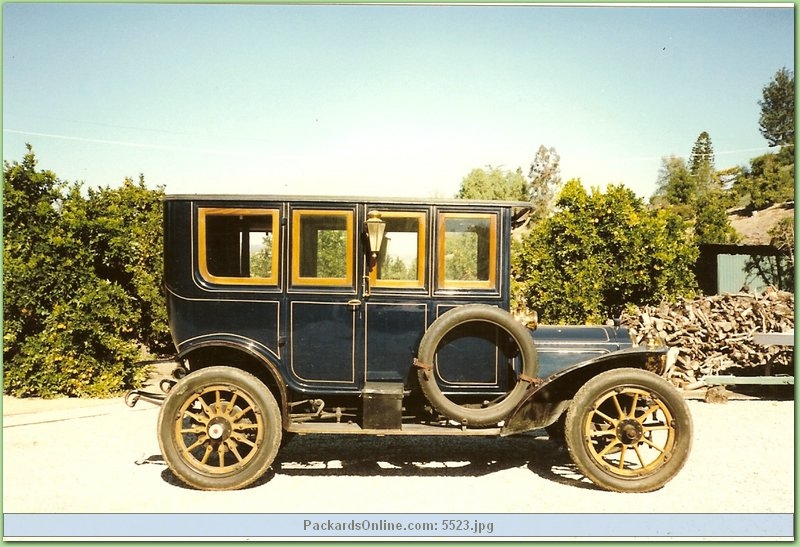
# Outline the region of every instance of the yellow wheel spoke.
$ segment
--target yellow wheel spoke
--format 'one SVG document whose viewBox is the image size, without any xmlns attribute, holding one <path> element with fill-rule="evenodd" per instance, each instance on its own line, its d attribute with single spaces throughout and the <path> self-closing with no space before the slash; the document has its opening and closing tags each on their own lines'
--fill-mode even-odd
<svg viewBox="0 0 800 547">
<path fill-rule="evenodd" d="M 234 455 L 238 462 L 242 462 L 244 458 L 242 457 L 238 451 L 238 449 L 235 444 L 231 443 L 231 446 L 228 447 L 229 451 Z"/>
<path fill-rule="evenodd" d="M 646 468 L 647 466 L 641 453 L 638 446 L 634 445 L 636 446 L 633 447 L 636 455 L 642 467 L 642 468 Z"/>
<path fill-rule="evenodd" d="M 226 410 L 224 414 L 228 416 L 230 416 L 230 414 L 233 410 L 235 407 L 235 402 L 238 397 L 238 393 L 233 393 L 231 399 L 228 403 Z"/>
<path fill-rule="evenodd" d="M 659 451 L 659 452 L 663 454 L 665 452 L 664 448 L 658 446 L 648 439 L 643 437 L 642 441 L 649 445 L 652 448 Z"/>
<path fill-rule="evenodd" d="M 619 402 L 617 394 L 613 394 L 615 395 L 612 395 L 612 399 L 617 410 L 619 418 L 621 419 L 626 417 L 627 415 L 623 410 Z"/>
<path fill-rule="evenodd" d="M 213 450 L 210 444 L 205 446 L 207 447 L 206 448 L 200 463 L 205 465 Z"/>
<path fill-rule="evenodd" d="M 205 432 L 205 426 L 201 425 L 197 425 L 189 428 L 185 428 L 180 430 L 180 433 L 185 434 L 183 433 L 188 433 L 201 434 Z"/>
<path fill-rule="evenodd" d="M 212 410 L 206 403 L 202 397 L 198 396 L 195 400 L 199 401 L 202 407 L 204 412 L 209 416 L 213 415 L 214 413 Z"/>
<path fill-rule="evenodd" d="M 616 433 L 614 429 L 607 429 L 605 430 L 594 430 L 591 434 L 592 437 L 616 436 Z"/>
<path fill-rule="evenodd" d="M 613 426 L 616 426 L 619 422 L 619 420 L 612 418 L 604 413 L 598 409 L 597 409 L 593 412 L 597 415 L 601 417 L 607 422 Z"/>
<path fill-rule="evenodd" d="M 246 444 L 252 447 L 257 447 L 256 443 L 252 441 L 246 436 L 236 432 L 233 432 L 230 437 L 230 438 L 242 443 Z"/>
<path fill-rule="evenodd" d="M 225 447 L 224 443 L 220 443 L 217 449 L 218 456 L 218 460 L 219 460 L 218 464 L 220 468 L 224 468 L 225 466 Z"/>
<path fill-rule="evenodd" d="M 654 404 L 648 408 L 644 414 L 643 414 L 638 418 L 637 418 L 640 423 L 644 423 L 647 417 L 648 417 L 660 409 L 660 405 Z"/>
<path fill-rule="evenodd" d="M 627 445 L 622 444 L 622 446 L 619 457 L 619 464 L 618 468 L 622 470 L 624 469 L 625 459 L 624 460 L 626 449 L 627 451 Z"/>
<path fill-rule="evenodd" d="M 205 415 L 200 415 L 193 412 L 187 410 L 184 414 L 198 423 L 205 425 L 209 422 L 209 417 Z"/>
<path fill-rule="evenodd" d="M 201 445 L 206 442 L 207 438 L 205 436 L 201 436 L 190 446 L 186 447 L 186 452 L 190 452 Z"/>
<path fill-rule="evenodd" d="M 634 392 L 633 395 L 633 399 L 632 399 L 630 412 L 628 413 L 627 417 L 632 418 L 634 418 L 638 402 L 639 394 L 638 392 Z"/>
<path fill-rule="evenodd" d="M 231 421 L 234 422 L 238 421 L 241 417 L 249 411 L 250 411 L 252 407 L 248 405 L 244 408 L 238 413 L 234 416 L 231 416 Z"/>
<path fill-rule="evenodd" d="M 614 438 L 614 441 L 608 444 L 601 452 L 597 453 L 597 457 L 602 458 L 612 451 L 614 449 L 622 445 L 620 441 Z"/>
</svg>

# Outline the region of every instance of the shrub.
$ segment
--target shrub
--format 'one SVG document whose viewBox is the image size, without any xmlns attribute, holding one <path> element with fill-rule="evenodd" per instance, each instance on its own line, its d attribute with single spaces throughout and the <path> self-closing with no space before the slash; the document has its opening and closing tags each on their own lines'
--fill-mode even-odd
<svg viewBox="0 0 800 547">
<path fill-rule="evenodd" d="M 139 384 L 141 372 L 134 364 L 143 346 L 157 353 L 169 346 L 161 283 L 161 226 L 162 190 L 147 190 L 142 179 L 136 184 L 127 179 L 120 188 L 83 189 L 79 184 L 68 185 L 58 180 L 52 172 L 36 170 L 36 159 L 30 146 L 22 162 L 4 165 L 3 297 L 4 301 L 4 392 L 19 396 L 107 396 Z"/>
<path fill-rule="evenodd" d="M 631 191 L 621 186 L 610 185 L 604 193 L 595 188 L 589 194 L 578 180 L 570 180 L 557 199 L 555 213 L 540 222 L 515 245 L 512 268 L 518 300 L 537 312 L 543 323 L 599 323 L 619 315 L 627 303 L 641 304 L 659 303 L 662 299 L 692 294 L 697 286 L 691 269 L 697 257 L 697 249 L 684 221 L 668 209 L 651 210 Z"/>
</svg>

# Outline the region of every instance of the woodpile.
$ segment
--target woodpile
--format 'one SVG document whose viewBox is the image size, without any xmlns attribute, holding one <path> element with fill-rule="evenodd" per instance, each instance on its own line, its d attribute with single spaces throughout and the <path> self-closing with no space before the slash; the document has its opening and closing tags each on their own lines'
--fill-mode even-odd
<svg viewBox="0 0 800 547">
<path fill-rule="evenodd" d="M 645 344 L 648 337 L 656 336 L 672 348 L 665 376 L 677 386 L 686 389 L 693 389 L 704 386 L 701 380 L 705 376 L 723 373 L 732 375 L 734 369 L 744 369 L 745 375 L 767 375 L 778 370 L 793 374 L 793 347 L 759 345 L 752 340 L 755 333 L 794 332 L 794 294 L 770 288 L 761 294 L 740 293 L 717 295 L 693 299 L 681 299 L 676 302 L 638 308 L 622 315 L 621 323 L 630 329 L 636 343 Z"/>
</svg>

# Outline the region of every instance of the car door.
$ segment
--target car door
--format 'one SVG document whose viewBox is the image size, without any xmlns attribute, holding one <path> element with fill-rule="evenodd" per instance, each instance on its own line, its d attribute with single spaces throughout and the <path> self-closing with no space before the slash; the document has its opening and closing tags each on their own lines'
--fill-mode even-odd
<svg viewBox="0 0 800 547">
<path fill-rule="evenodd" d="M 361 382 L 363 335 L 363 322 L 358 292 L 361 269 L 359 231 L 357 227 L 358 205 L 299 203 L 289 207 L 289 250 L 286 316 L 288 340 L 288 367 L 292 379 L 303 388 L 329 390 L 355 390 Z"/>
<path fill-rule="evenodd" d="M 429 320 L 429 206 L 410 206 L 388 203 L 371 203 L 344 207 L 296 205 L 290 208 L 290 265 L 287 309 L 289 364 L 292 377 L 302 386 L 313 389 L 350 391 L 360 389 L 366 381 L 402 382 L 407 379 L 417 346 Z M 374 252 L 370 247 L 367 220 L 383 224 L 382 238 Z"/>
<path fill-rule="evenodd" d="M 378 221 L 384 225 L 379 249 L 367 249 L 367 264 L 365 268 L 365 281 L 360 297 L 363 302 L 365 342 L 364 350 L 365 376 L 367 381 L 406 382 L 417 348 L 430 319 L 430 281 L 429 260 L 430 238 L 430 207 L 420 205 L 371 203 L 365 209 L 367 220 Z"/>
</svg>

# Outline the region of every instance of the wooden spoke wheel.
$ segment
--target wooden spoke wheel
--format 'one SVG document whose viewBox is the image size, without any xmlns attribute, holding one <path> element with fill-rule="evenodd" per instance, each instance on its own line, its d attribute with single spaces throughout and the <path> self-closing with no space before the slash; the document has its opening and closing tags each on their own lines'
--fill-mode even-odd
<svg viewBox="0 0 800 547">
<path fill-rule="evenodd" d="M 276 456 L 281 440 L 281 420 L 279 406 L 266 386 L 253 376 L 235 368 L 218 366 L 204 369 L 186 376 L 172 388 L 161 410 L 158 423 L 159 441 L 164 459 L 175 475 L 188 485 L 202 490 L 224 490 L 242 488 L 262 476 Z"/>
<path fill-rule="evenodd" d="M 567 412 L 565 431 L 567 445 L 574 462 L 582 473 L 596 484 L 608 490 L 624 492 L 646 492 L 660 488 L 676 475 L 687 459 L 692 444 L 692 422 L 688 407 L 679 392 L 665 380 L 649 372 L 638 369 L 623 368 L 605 372 L 591 379 L 577 392 Z"/>
</svg>

